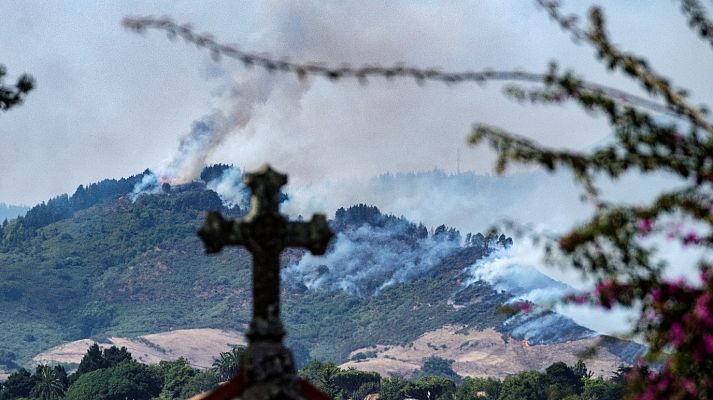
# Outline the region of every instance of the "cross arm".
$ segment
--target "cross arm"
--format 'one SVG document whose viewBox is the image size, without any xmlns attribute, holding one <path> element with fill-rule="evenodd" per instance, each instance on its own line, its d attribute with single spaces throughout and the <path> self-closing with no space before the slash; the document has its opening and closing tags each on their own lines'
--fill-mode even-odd
<svg viewBox="0 0 713 400">
<path fill-rule="evenodd" d="M 209 212 L 206 216 L 205 221 L 198 234 L 204 243 L 207 253 L 218 253 L 225 245 L 244 245 L 244 239 L 240 230 L 238 222 L 231 220 L 227 220 L 218 212 Z"/>
<path fill-rule="evenodd" d="M 314 214 L 310 222 L 292 222 L 287 225 L 287 229 L 286 246 L 294 246 L 307 248 L 313 255 L 323 255 L 326 251 L 329 242 L 333 235 L 333 233 L 329 227 L 325 215 L 321 214 Z"/>
</svg>

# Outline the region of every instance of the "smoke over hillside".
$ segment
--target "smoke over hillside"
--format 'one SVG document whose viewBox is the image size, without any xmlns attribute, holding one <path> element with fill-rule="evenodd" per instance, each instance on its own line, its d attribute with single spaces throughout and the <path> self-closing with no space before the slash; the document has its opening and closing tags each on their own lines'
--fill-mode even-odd
<svg viewBox="0 0 713 400">
<path fill-rule="evenodd" d="M 308 215 L 315 212 L 334 212 L 337 208 L 359 203 L 373 204 L 385 212 L 397 215 L 403 215 L 414 221 L 420 221 L 429 226 L 445 224 L 466 232 L 483 232 L 499 220 L 509 218 L 525 223 L 542 224 L 545 220 L 550 229 L 564 229 L 571 226 L 572 222 L 585 217 L 589 211 L 579 200 L 578 193 L 568 175 L 549 175 L 541 172 L 499 176 L 477 175 L 473 173 L 449 174 L 439 169 L 427 172 L 386 174 L 369 179 L 324 181 L 306 185 L 288 185 L 286 189 L 290 199 L 282 209 L 290 215 Z M 555 200 L 558 207 L 552 208 Z"/>
<path fill-rule="evenodd" d="M 325 256 L 317 257 L 307 254 L 296 263 L 286 267 L 282 276 L 293 286 L 313 290 L 318 289 L 341 290 L 349 294 L 362 296 L 375 294 L 381 289 L 395 283 L 410 281 L 422 276 L 428 272 L 454 250 L 461 247 L 458 240 L 449 238 L 444 235 L 428 235 L 424 226 L 421 232 L 416 226 L 402 220 L 398 220 L 386 226 L 375 226 L 367 224 L 347 228 L 339 231 Z"/>
<path fill-rule="evenodd" d="M 523 245 L 519 243 L 514 248 L 498 249 L 472 266 L 467 271 L 471 278 L 466 284 L 478 281 L 485 281 L 492 285 L 496 290 L 508 292 L 512 295 L 514 300 L 523 300 L 545 305 L 553 303 L 575 290 L 571 287 L 551 278 L 537 270 L 534 266 L 539 262 L 537 252 L 533 251 L 523 255 L 521 251 L 516 255 L 510 255 Z"/>
</svg>

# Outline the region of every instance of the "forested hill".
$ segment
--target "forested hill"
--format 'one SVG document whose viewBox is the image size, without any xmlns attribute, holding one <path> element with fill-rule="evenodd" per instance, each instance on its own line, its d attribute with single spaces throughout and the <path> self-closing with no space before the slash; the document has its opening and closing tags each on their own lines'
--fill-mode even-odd
<svg viewBox="0 0 713 400">
<path fill-rule="evenodd" d="M 245 214 L 245 197 L 234 195 L 228 203 L 223 190 L 213 191 L 217 180 L 240 179 L 228 165 L 206 168 L 200 182 L 180 186 L 160 185 L 137 197 L 134 189 L 147 173 L 80 187 L 74 194 L 58 197 L 29 210 L 26 216 L 3 224 L 0 246 L 0 370 L 29 364 L 32 356 L 60 343 L 85 338 L 130 337 L 182 328 L 210 328 L 244 329 L 250 317 L 250 255 L 241 249 L 229 249 L 216 256 L 206 256 L 196 233 L 207 210 L 220 210 L 234 218 Z M 511 318 L 499 311 L 502 305 L 512 300 L 514 294 L 495 290 L 489 283 L 473 278 L 478 261 L 514 245 L 507 236 L 463 233 L 445 226 L 427 227 L 400 217 L 385 215 L 375 207 L 359 205 L 339 209 L 330 222 L 337 233 L 326 256 L 317 258 L 291 248 L 283 253 L 283 315 L 288 331 L 288 342 L 300 364 L 311 358 L 344 362 L 354 350 L 376 345 L 406 346 L 424 334 L 450 325 L 463 331 L 493 329 L 505 340 L 528 340 L 531 345 L 568 342 L 592 337 L 594 333 L 561 316 L 543 310 Z M 640 349 L 614 341 L 608 345 L 625 359 Z M 235 181 L 228 187 L 244 195 L 245 188 Z"/>
</svg>

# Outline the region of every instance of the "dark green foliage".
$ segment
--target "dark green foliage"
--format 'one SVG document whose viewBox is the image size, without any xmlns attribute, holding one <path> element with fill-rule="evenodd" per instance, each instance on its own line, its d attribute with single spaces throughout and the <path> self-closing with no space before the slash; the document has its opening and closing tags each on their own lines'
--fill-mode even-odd
<svg viewBox="0 0 713 400">
<path fill-rule="evenodd" d="M 354 400 L 363 400 L 367 395 L 375 393 L 380 393 L 381 387 L 379 380 L 374 382 L 369 382 L 365 383 L 356 390 L 353 394 L 351 398 Z"/>
<path fill-rule="evenodd" d="M 396 377 L 383 378 L 381 385 L 380 400 L 403 400 L 403 391 L 408 383 L 408 381 L 401 377 L 395 376 Z"/>
<path fill-rule="evenodd" d="M 543 374 L 532 371 L 526 371 L 506 377 L 502 382 L 499 400 L 547 400 L 547 388 Z"/>
<path fill-rule="evenodd" d="M 594 378 L 592 379 L 587 379 L 584 384 L 583 392 L 581 397 L 585 400 L 617 400 L 622 399 L 625 393 L 625 388 L 624 383 L 620 383 L 610 380 L 606 380 L 599 378 Z"/>
<path fill-rule="evenodd" d="M 312 360 L 303 369 L 299 371 L 299 375 L 313 384 L 329 396 L 334 399 L 340 394 L 341 390 L 334 382 L 334 377 L 341 371 L 334 363 L 328 362 L 324 363 L 316 360 Z"/>
<path fill-rule="evenodd" d="M 401 392 L 403 396 L 413 398 L 419 400 L 426 400 L 449 399 L 453 396 L 456 387 L 454 381 L 444 377 L 429 376 L 419 378 L 410 382 L 403 388 Z"/>
<path fill-rule="evenodd" d="M 584 381 L 584 380 L 592 377 L 593 376 L 593 372 L 588 370 L 585 363 L 582 360 L 578 360 L 576 364 L 572 367 L 572 370 L 577 377 L 581 380 Z"/>
<path fill-rule="evenodd" d="M 208 370 L 202 371 L 197 373 L 187 380 L 181 392 L 181 398 L 189 398 L 196 395 L 210 390 L 216 387 L 220 381 L 219 374 L 213 368 Z"/>
<path fill-rule="evenodd" d="M 221 380 L 229 380 L 237 374 L 243 355 L 246 349 L 244 346 L 233 346 L 231 350 L 227 352 L 222 352 L 217 359 L 214 360 L 213 367 L 218 373 Z"/>
<path fill-rule="evenodd" d="M 79 316 L 80 322 L 80 335 L 83 337 L 90 337 L 95 333 L 101 329 L 110 326 L 115 314 L 115 308 L 101 301 L 94 301 L 87 304 L 81 311 Z"/>
<path fill-rule="evenodd" d="M 0 111 L 6 111 L 22 103 L 27 94 L 35 87 L 35 82 L 32 76 L 25 74 L 20 76 L 14 86 L 8 86 L 4 83 L 4 79 L 7 73 L 6 67 L 0 63 Z"/>
<path fill-rule="evenodd" d="M 562 362 L 558 362 L 551 365 L 546 369 L 545 373 L 548 386 L 548 398 L 563 398 L 569 395 L 582 393 L 583 387 L 583 382 L 580 377 L 576 375 L 572 368 L 571 368 Z"/>
<path fill-rule="evenodd" d="M 82 375 L 82 374 L 97 370 L 106 367 L 106 365 L 101 348 L 95 343 L 90 346 L 85 354 L 82 358 L 79 366 L 76 372 L 73 374 L 75 379 Z"/>
<path fill-rule="evenodd" d="M 235 167 L 231 165 L 225 164 L 215 164 L 208 166 L 204 167 L 200 174 L 200 178 L 203 182 L 208 183 L 213 180 L 220 178 L 225 172 L 225 171 Z"/>
<path fill-rule="evenodd" d="M 170 196 L 147 196 L 145 195 L 138 198 L 136 205 L 140 207 L 152 208 L 156 208 L 173 212 L 177 212 L 181 213 L 193 211 L 217 211 L 222 210 L 222 202 L 219 196 L 215 192 L 208 190 L 191 190 L 183 192 L 175 193 Z M 154 226 L 155 222 L 148 216 L 142 220 L 147 228 Z"/>
<path fill-rule="evenodd" d="M 125 347 L 118 348 L 114 346 L 107 348 L 102 351 L 98 345 L 94 342 L 88 349 L 82 359 L 76 372 L 70 377 L 70 381 L 75 382 L 81 375 L 100 369 L 111 368 L 123 362 L 132 361 L 132 357 Z"/>
<path fill-rule="evenodd" d="M 439 376 L 448 378 L 456 382 L 460 381 L 461 378 L 451 367 L 454 361 L 435 356 L 431 356 L 423 359 L 423 363 L 421 369 L 415 372 L 415 376 Z"/>
<path fill-rule="evenodd" d="M 398 233 L 398 237 L 409 238 L 413 240 L 423 239 L 428 236 L 428 229 L 422 224 L 415 224 L 402 217 L 398 217 L 382 213 L 377 207 L 364 204 L 359 204 L 346 208 L 348 209 L 340 208 L 336 211 L 335 218 L 332 223 L 336 230 L 344 230 L 353 227 L 358 227 L 365 224 L 374 227 L 381 227 L 390 229 Z M 448 230 L 454 234 L 460 235 L 453 227 Z M 443 229 L 446 229 L 444 225 Z"/>
<path fill-rule="evenodd" d="M 291 352 L 293 357 L 293 361 L 295 364 L 296 368 L 300 369 L 304 367 L 310 360 L 310 354 L 309 350 L 302 342 L 294 341 L 289 338 L 285 342 L 286 345 Z"/>
<path fill-rule="evenodd" d="M 63 194 L 40 204 L 30 209 L 21 220 L 26 228 L 33 230 L 50 224 L 57 221 L 71 217 L 73 215 L 74 209 L 67 194 Z"/>
<path fill-rule="evenodd" d="M 502 382 L 496 379 L 490 378 L 466 377 L 461 381 L 455 394 L 455 400 L 470 400 L 480 398 L 490 399 L 499 399 Z"/>
<path fill-rule="evenodd" d="M 53 367 L 54 372 L 58 378 L 65 390 L 68 387 L 69 383 L 68 375 L 64 366 L 60 365 L 56 365 Z"/>
<path fill-rule="evenodd" d="M 504 379 L 465 377 L 459 383 L 442 376 L 426 376 L 414 377 L 409 380 L 397 376 L 382 378 L 378 373 L 349 369 L 342 369 L 329 362 L 312 361 L 299 371 L 300 376 L 310 381 L 334 399 L 363 400 L 368 394 L 379 393 L 381 400 L 402 400 L 407 397 L 422 400 L 448 399 L 461 400 L 489 399 L 588 400 L 621 400 L 624 394 L 624 383 L 616 381 L 616 375 L 611 379 L 593 378 L 586 372 L 579 386 L 571 381 L 574 368 L 561 363 L 555 363 L 548 367 L 545 373 L 526 371 L 509 376 Z M 184 358 L 173 361 L 165 361 L 148 366 L 129 360 L 124 360 L 115 365 L 85 373 L 70 386 L 66 393 L 66 399 L 95 399 L 118 400 L 126 398 L 147 399 L 153 396 L 162 399 L 188 398 L 213 389 L 221 380 L 216 368 L 200 371 L 195 370 Z M 25 370 L 21 370 L 14 374 L 4 387 L 0 386 L 0 400 L 13 400 L 29 394 L 42 399 L 56 399 L 67 388 L 64 368 L 39 365 L 34 375 Z M 582 391 L 579 395 L 563 389 L 571 386 L 580 387 Z M 587 371 L 585 363 L 577 363 L 576 371 Z"/>
<path fill-rule="evenodd" d="M 627 366 L 623 365 L 620 365 L 617 369 L 617 370 L 612 377 L 612 381 L 618 384 L 625 384 L 627 375 L 632 371 L 632 367 Z"/>
<path fill-rule="evenodd" d="M 28 370 L 22 368 L 11 374 L 3 385 L 3 396 L 7 399 L 11 399 L 25 397 L 29 397 L 29 396 L 37 381 Z"/>
<path fill-rule="evenodd" d="M 368 359 L 377 357 L 377 352 L 375 351 L 368 351 L 364 352 L 358 352 L 353 355 L 350 360 L 355 361 L 360 361 Z"/>
<path fill-rule="evenodd" d="M 354 397 L 354 393 L 365 385 L 369 384 L 369 387 L 377 387 L 381 379 L 378 373 L 361 371 L 356 369 L 351 368 L 346 370 L 342 370 L 332 376 L 332 383 L 343 392 L 344 395 L 348 398 Z"/>
<path fill-rule="evenodd" d="M 114 367 L 100 369 L 84 374 L 72 384 L 66 394 L 65 399 L 70 400 L 123 400 L 127 399 L 142 400 L 148 400 L 159 395 L 162 387 L 161 377 L 156 370 L 148 366 L 132 361 L 125 361 Z"/>
<path fill-rule="evenodd" d="M 37 230 L 53 223 L 72 217 L 76 211 L 80 211 L 100 203 L 115 199 L 132 191 L 136 183 L 140 182 L 144 175 L 151 172 L 147 170 L 140 174 L 118 180 L 108 179 L 86 186 L 80 185 L 71 197 L 66 194 L 58 196 L 31 208 L 24 215 L 17 218 L 9 228 L 5 227 L 0 238 L 0 247 L 6 247 L 19 244 L 35 235 Z"/>
<path fill-rule="evenodd" d="M 67 378 L 66 371 L 61 366 L 53 367 L 46 365 L 38 365 L 35 373 L 33 377 L 36 382 L 30 394 L 35 398 L 43 400 L 53 400 L 62 398 L 67 387 Z"/>
<path fill-rule="evenodd" d="M 169 399 L 180 398 L 186 387 L 186 386 L 197 373 L 195 369 L 191 367 L 187 360 L 183 358 L 179 358 L 178 360 L 172 361 L 161 361 L 157 367 L 160 371 L 162 378 L 163 384 L 160 397 Z"/>
<path fill-rule="evenodd" d="M 131 353 L 129 353 L 125 347 L 117 348 L 116 346 L 112 346 L 103 350 L 104 368 L 110 368 L 117 365 L 122 362 L 127 361 L 131 361 L 132 359 Z"/>
<path fill-rule="evenodd" d="M 128 199 L 105 202 L 78 213 L 74 216 L 39 229 L 36 236 L 24 239 L 17 246 L 4 242 L 6 246 L 0 253 L 0 342 L 5 350 L 16 354 L 15 360 L 22 365 L 38 352 L 65 341 L 110 334 L 132 336 L 169 329 L 174 326 L 191 327 L 199 326 L 234 327 L 235 321 L 248 319 L 248 310 L 239 307 L 240 301 L 227 299 L 225 294 L 237 287 L 249 287 L 249 259 L 242 251 L 230 251 L 227 255 L 211 258 L 205 257 L 195 231 L 202 221 L 202 212 L 192 208 L 179 212 L 172 211 L 171 196 L 184 209 L 191 204 L 192 193 L 174 193 L 166 199 L 141 199 L 133 204 Z M 203 195 L 215 206 L 217 197 L 213 192 L 205 191 L 196 200 L 201 207 Z M 13 236 L 15 230 L 23 228 L 13 219 L 5 230 L 5 235 Z M 37 340 L 31 344 L 22 340 L 29 331 Z M 196 298 L 196 294 L 210 288 L 211 296 Z M 250 293 L 244 292 L 242 296 L 247 299 Z M 169 270 L 161 270 L 162 266 L 168 266 Z M 236 312 L 245 314 L 238 318 Z"/>
</svg>

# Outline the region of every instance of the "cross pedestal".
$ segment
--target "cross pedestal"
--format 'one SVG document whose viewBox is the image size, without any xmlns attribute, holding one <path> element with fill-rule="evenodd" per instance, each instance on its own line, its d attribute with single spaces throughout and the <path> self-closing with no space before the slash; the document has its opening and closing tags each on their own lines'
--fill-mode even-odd
<svg viewBox="0 0 713 400">
<path fill-rule="evenodd" d="M 279 202 L 280 188 L 287 183 L 287 176 L 271 169 L 269 165 L 264 165 L 258 171 L 244 175 L 244 182 L 252 191 L 250 212 L 241 221 L 227 220 L 218 212 L 208 213 L 204 225 L 198 232 L 208 253 L 217 253 L 226 245 L 244 246 L 253 255 L 253 317 L 247 333 L 249 344 L 237 376 L 224 387 L 216 390 L 203 399 L 213 400 L 235 398 L 268 400 L 274 399 L 328 398 L 308 383 L 300 381 L 296 373 L 291 353 L 282 343 L 285 332 L 280 318 L 280 275 L 279 256 L 281 251 L 287 247 L 304 247 L 316 255 L 323 255 L 333 234 L 324 215 L 316 213 L 309 222 L 289 222 L 279 212 Z M 227 387 L 233 388 L 229 393 Z"/>
</svg>

